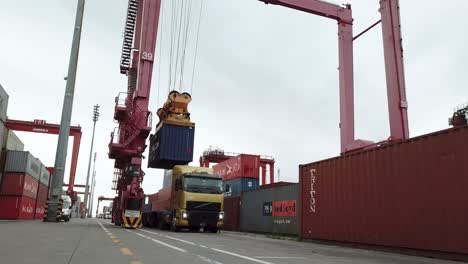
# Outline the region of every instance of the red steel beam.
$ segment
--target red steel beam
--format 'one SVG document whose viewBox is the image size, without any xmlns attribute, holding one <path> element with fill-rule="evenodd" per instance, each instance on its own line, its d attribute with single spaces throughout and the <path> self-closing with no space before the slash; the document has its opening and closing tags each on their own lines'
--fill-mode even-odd
<svg viewBox="0 0 468 264">
<path fill-rule="evenodd" d="M 337 20 L 338 24 L 339 54 L 339 69 L 340 113 L 340 130 L 341 152 L 346 152 L 355 140 L 354 107 L 354 75 L 353 40 L 353 22 L 351 6 L 348 4 L 344 6 L 337 5 L 317 0 L 259 0 L 265 3 L 278 5 L 298 10 L 312 14 L 332 19 Z"/>
<path fill-rule="evenodd" d="M 402 40 L 400 15 L 399 12 L 399 4 L 398 0 L 380 0 L 380 9 L 382 20 L 382 29 L 384 49 L 387 89 L 388 108 L 389 112 L 390 136 L 390 140 L 401 140 L 409 138 L 409 130 L 407 110 L 408 106 L 406 95 Z"/>
</svg>

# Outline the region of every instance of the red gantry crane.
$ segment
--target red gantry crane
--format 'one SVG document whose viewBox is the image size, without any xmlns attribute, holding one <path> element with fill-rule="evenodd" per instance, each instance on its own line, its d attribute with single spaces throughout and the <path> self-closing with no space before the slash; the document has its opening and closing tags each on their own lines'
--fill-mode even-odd
<svg viewBox="0 0 468 264">
<path fill-rule="evenodd" d="M 60 126 L 59 124 L 52 124 L 48 123 L 44 120 L 24 121 L 21 120 L 7 119 L 5 125 L 8 129 L 16 131 L 29 132 L 48 134 L 53 134 L 58 135 Z M 77 200 L 77 196 L 79 193 L 74 190 L 74 187 L 85 187 L 85 185 L 75 185 L 75 180 L 77 164 L 82 134 L 80 126 L 70 126 L 70 134 L 73 138 L 73 148 L 72 153 L 70 173 L 69 180 L 68 184 L 63 185 L 68 187 L 67 193 L 71 198 L 73 203 Z"/>
<path fill-rule="evenodd" d="M 120 124 L 111 135 L 111 141 L 109 145 L 109 158 L 115 159 L 114 185 L 117 195 L 113 202 L 114 224 L 126 227 L 138 227 L 141 221 L 141 208 L 144 198 L 144 193 L 141 184 L 144 174 L 141 168 L 144 151 L 147 147 L 146 140 L 151 130 L 151 113 L 148 109 L 151 87 L 151 81 L 161 4 L 161 0 L 129 0 L 124 36 L 120 67 L 120 72 L 128 77 L 127 91 L 116 98 L 114 118 Z M 405 86 L 398 0 L 380 0 L 380 7 L 381 19 L 359 35 L 353 37 L 353 20 L 351 7 L 349 4 L 342 6 L 316 0 L 256 0 L 269 4 L 277 5 L 336 20 L 338 25 L 339 71 L 341 153 L 345 153 L 349 151 L 361 149 L 374 145 L 372 141 L 356 140 L 354 132 L 354 96 L 353 41 L 381 22 L 382 26 L 390 128 L 390 135 L 389 140 L 394 141 L 409 138 Z"/>
</svg>

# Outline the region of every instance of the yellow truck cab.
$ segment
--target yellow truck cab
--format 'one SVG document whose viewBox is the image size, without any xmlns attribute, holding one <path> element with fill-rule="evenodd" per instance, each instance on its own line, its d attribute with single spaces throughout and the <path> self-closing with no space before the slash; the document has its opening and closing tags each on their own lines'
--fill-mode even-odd
<svg viewBox="0 0 468 264">
<path fill-rule="evenodd" d="M 178 165 L 172 169 L 172 184 L 166 188 L 162 189 L 156 194 L 150 196 L 150 203 L 144 206 L 149 209 L 143 212 L 143 224 L 147 226 L 158 226 L 163 229 L 168 228 L 174 231 L 181 229 L 198 230 L 202 228 L 207 231 L 216 232 L 223 226 L 224 213 L 223 209 L 224 193 L 223 182 L 221 177 L 217 175 L 213 175 L 213 170 L 210 168 L 194 167 Z"/>
</svg>

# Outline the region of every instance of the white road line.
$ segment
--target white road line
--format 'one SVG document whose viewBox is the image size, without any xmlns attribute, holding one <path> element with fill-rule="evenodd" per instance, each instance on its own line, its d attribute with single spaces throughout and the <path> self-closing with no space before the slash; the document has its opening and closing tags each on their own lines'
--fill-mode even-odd
<svg viewBox="0 0 468 264">
<path fill-rule="evenodd" d="M 254 258 L 265 259 L 307 259 L 304 257 L 284 257 L 268 256 L 254 256 Z"/>
<path fill-rule="evenodd" d="M 200 255 L 197 255 L 198 258 L 208 263 L 215 264 L 223 264 L 223 263 L 216 261 Z"/>
<path fill-rule="evenodd" d="M 161 236 L 165 236 L 159 233 L 149 231 L 147 230 L 141 229 L 139 230 L 147 233 L 158 235 Z"/>
<path fill-rule="evenodd" d="M 166 243 L 155 239 L 150 239 L 154 242 L 159 244 L 170 248 L 176 250 L 180 252 L 182 252 L 186 253 L 187 251 L 183 249 Z M 136 232 L 132 231 L 130 231 L 126 229 L 127 231 L 144 237 L 144 236 Z"/>
<path fill-rule="evenodd" d="M 265 264 L 273 264 L 273 263 L 253 258 L 238 254 L 222 250 L 214 248 L 211 248 L 212 250 L 226 254 L 237 257 L 241 258 L 255 262 Z"/>
<path fill-rule="evenodd" d="M 141 231 L 149 233 L 158 235 L 171 239 L 175 240 L 188 244 L 196 246 L 196 244 L 192 242 L 181 239 L 174 237 L 169 236 L 160 234 L 158 233 L 153 232 L 141 229 L 140 231 Z"/>
<path fill-rule="evenodd" d="M 150 239 L 153 241 L 157 243 L 173 249 L 178 251 L 186 253 L 187 251 L 181 248 L 176 247 L 163 242 L 155 239 Z"/>
<path fill-rule="evenodd" d="M 98 223 L 103 229 L 106 233 L 110 233 L 109 232 L 100 222 L 101 221 L 96 220 Z"/>
<path fill-rule="evenodd" d="M 207 248 L 209 247 L 202 245 L 198 245 L 203 248 Z"/>
<path fill-rule="evenodd" d="M 175 240 L 186 243 L 187 244 L 193 245 L 195 246 L 196 244 L 192 242 L 177 238 L 169 236 L 164 236 L 164 237 Z"/>
</svg>

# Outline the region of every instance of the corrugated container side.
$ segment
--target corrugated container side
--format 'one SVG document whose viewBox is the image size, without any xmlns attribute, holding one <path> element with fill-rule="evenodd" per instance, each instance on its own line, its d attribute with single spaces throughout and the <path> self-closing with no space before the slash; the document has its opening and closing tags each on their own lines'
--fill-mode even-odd
<svg viewBox="0 0 468 264">
<path fill-rule="evenodd" d="M 24 151 L 24 144 L 19 138 L 12 130 L 8 130 L 8 133 L 6 139 L 6 148 L 7 150 L 16 151 Z"/>
<path fill-rule="evenodd" d="M 185 165 L 193 160 L 193 152 L 195 127 L 180 126 L 165 124 L 157 131 L 155 135 L 151 135 L 150 140 L 150 145 L 148 161 L 148 167 L 153 168 L 170 169 L 177 165 Z"/>
<path fill-rule="evenodd" d="M 41 168 L 41 173 L 39 181 L 46 186 L 49 186 L 50 178 L 50 173 L 48 169 L 43 164 Z"/>
<path fill-rule="evenodd" d="M 296 235 L 298 234 L 298 210 L 299 184 L 288 185 L 272 188 L 263 189 L 249 192 L 242 194 L 241 199 L 240 227 L 241 231 Z"/>
<path fill-rule="evenodd" d="M 225 193 L 226 198 L 227 197 L 234 197 L 239 196 L 244 192 L 252 191 L 258 189 L 259 185 L 259 181 L 258 179 L 250 178 L 237 178 L 232 180 L 226 181 L 224 181 L 224 184 L 230 186 L 230 191 Z"/>
<path fill-rule="evenodd" d="M 157 199 L 153 201 L 151 201 L 153 211 L 161 211 L 168 210 L 170 207 L 171 199 L 171 195 L 172 187 L 170 186 L 165 188 L 164 188 L 159 191 L 157 197 Z"/>
<path fill-rule="evenodd" d="M 36 199 L 38 191 L 38 181 L 34 178 L 27 174 L 23 173 L 13 173 L 9 172 L 4 174 L 3 181 L 0 192 L 1 195 L 6 195 L 25 196 Z"/>
<path fill-rule="evenodd" d="M 41 183 L 39 183 L 38 186 L 37 197 L 36 199 L 39 203 L 39 201 L 44 202 L 47 200 L 48 196 L 48 192 L 49 188 Z"/>
<path fill-rule="evenodd" d="M 329 240 L 454 253 L 468 253 L 468 197 L 468 126 L 457 129 L 451 129 L 415 138 L 402 142 L 342 157 L 335 158 L 300 166 L 301 202 L 301 236 L 306 239 Z"/>
<path fill-rule="evenodd" d="M 43 219 L 45 210 L 46 201 L 36 201 L 35 210 L 34 220 L 35 219 Z"/>
<path fill-rule="evenodd" d="M 6 156 L 7 152 L 5 150 L 1 150 L 0 153 L 0 187 L 1 187 L 4 171 L 6 160 Z"/>
<path fill-rule="evenodd" d="M 19 151 L 7 151 L 7 157 L 5 167 L 5 172 L 21 172 L 26 173 L 35 178 L 35 179 L 39 179 L 42 165 L 40 161 L 32 156 L 29 152 Z"/>
<path fill-rule="evenodd" d="M 33 219 L 35 212 L 35 200 L 31 198 L 24 196 L 0 196 L 0 219 Z"/>
<path fill-rule="evenodd" d="M 225 198 L 224 199 L 224 212 L 223 229 L 226 230 L 235 231 L 239 231 L 240 229 L 240 210 L 241 202 L 240 197 L 227 197 Z"/>
<path fill-rule="evenodd" d="M 9 99 L 9 95 L 8 94 L 0 84 L 0 120 L 4 122 L 6 122 L 7 116 L 7 112 Z"/>
<path fill-rule="evenodd" d="M 0 145 L 1 149 L 5 148 L 6 143 L 6 139 L 8 131 L 8 130 L 5 126 L 5 125 L 4 121 L 0 120 Z"/>
<path fill-rule="evenodd" d="M 225 180 L 230 180 L 238 178 L 254 178 L 258 179 L 260 172 L 260 156 L 254 155 L 241 154 L 241 155 L 232 158 L 219 163 L 213 166 L 214 174 L 219 175 Z"/>
</svg>

